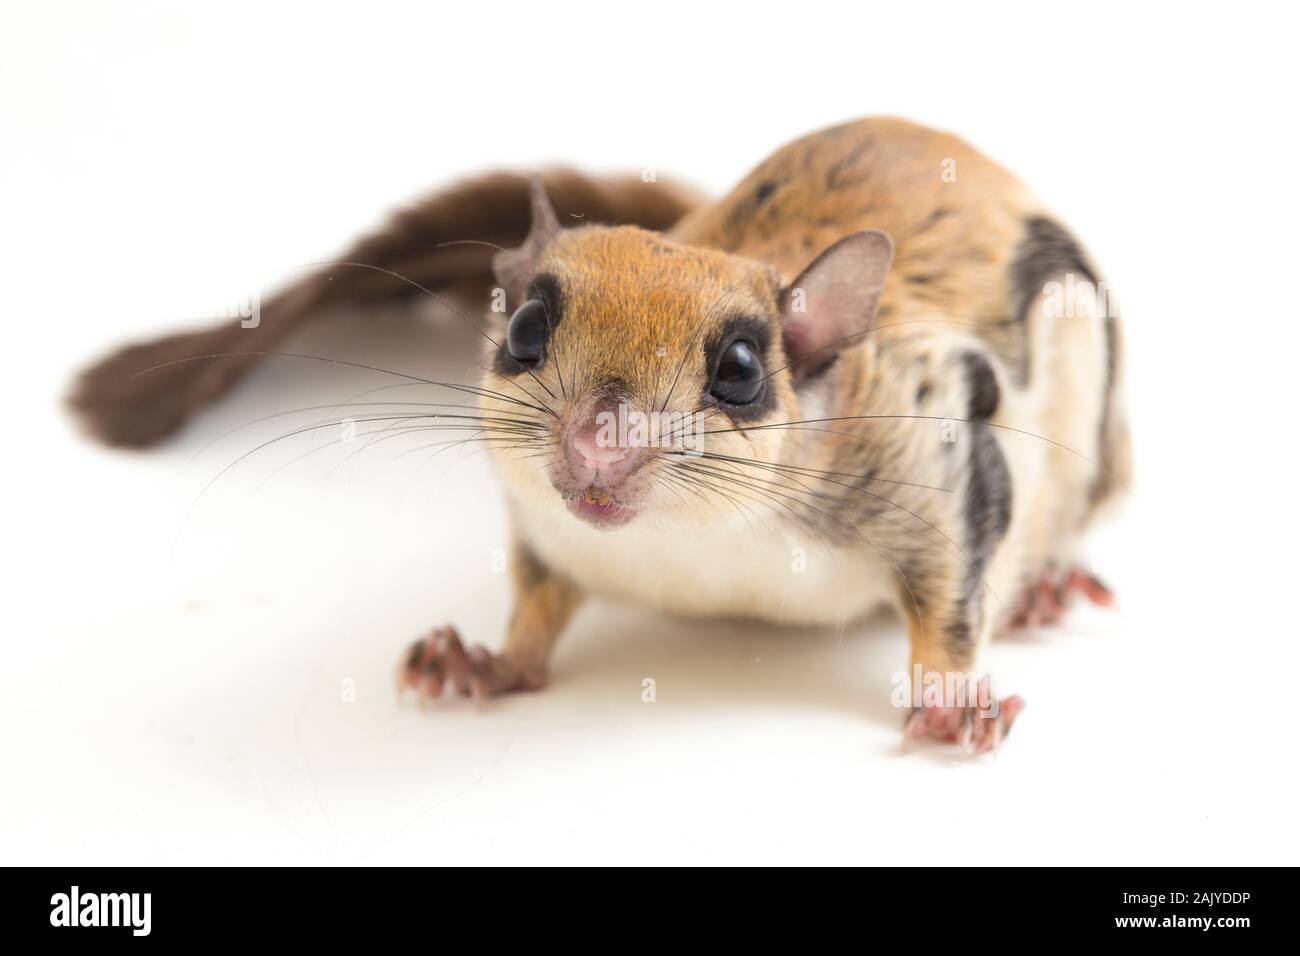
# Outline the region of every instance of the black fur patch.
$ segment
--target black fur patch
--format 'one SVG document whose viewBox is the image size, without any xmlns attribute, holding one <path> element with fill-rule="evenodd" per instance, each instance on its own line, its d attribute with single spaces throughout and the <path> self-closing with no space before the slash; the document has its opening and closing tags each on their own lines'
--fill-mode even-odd
<svg viewBox="0 0 1300 956">
<path fill-rule="evenodd" d="M 1010 522 L 1012 497 L 1011 476 L 1004 456 L 996 440 L 986 425 L 973 425 L 970 429 L 969 475 L 964 509 L 972 576 L 981 575 L 997 543 L 1006 532 Z"/>
<path fill-rule="evenodd" d="M 1018 286 L 1031 285 L 1054 274 L 1073 272 L 1083 275 L 1090 281 L 1096 282 L 1096 278 L 1073 237 L 1060 225 L 1047 218 L 1037 217 L 1025 221 L 1026 234 L 1018 249 L 1012 267 Z M 1033 291 L 1035 295 L 1042 291 L 1041 286 Z"/>
<path fill-rule="evenodd" d="M 1011 520 L 1012 481 L 1005 457 L 990 427 L 982 422 L 996 412 L 1000 396 L 996 377 L 987 360 L 974 351 L 963 354 L 968 388 L 968 416 L 971 420 L 966 427 L 968 450 L 966 465 L 968 470 L 963 511 L 966 534 L 965 550 L 968 561 L 964 595 L 958 606 L 958 615 L 949 628 L 949 633 L 956 644 L 968 649 L 974 637 L 973 625 L 981 605 L 984 587 L 983 576 L 995 549 L 1007 531 Z"/>
<path fill-rule="evenodd" d="M 1040 216 L 1025 221 L 1026 234 L 1017 250 L 1011 269 L 1013 292 L 1013 313 L 1024 337 L 1029 307 L 1053 277 L 1071 273 L 1098 286 L 1098 278 L 1073 237 L 1058 224 Z M 1110 491 L 1109 469 L 1112 450 L 1108 441 L 1112 398 L 1118 361 L 1118 329 L 1114 314 L 1105 317 L 1106 375 L 1102 416 L 1098 424 L 1101 467 L 1090 493 L 1093 503 L 1102 500 Z M 1029 356 L 1027 352 L 1019 363 L 1011 363 L 1014 380 L 1022 386 L 1030 380 Z"/>
<path fill-rule="evenodd" d="M 1073 237 L 1058 224 L 1048 218 L 1036 217 L 1025 221 L 1025 234 L 1017 249 L 1011 266 L 1012 312 L 1024 335 L 1029 309 L 1037 297 L 1043 293 L 1047 283 L 1055 277 L 1071 273 L 1095 285 L 1098 280 Z M 1013 372 L 1018 385 L 1028 383 L 1031 371 L 1027 352 Z"/>
<path fill-rule="evenodd" d="M 994 371 L 988 360 L 977 352 L 969 351 L 962 355 L 967 387 L 968 403 L 967 417 L 972 420 L 987 420 L 992 418 L 996 412 L 1000 403 L 1000 388 Z"/>
</svg>

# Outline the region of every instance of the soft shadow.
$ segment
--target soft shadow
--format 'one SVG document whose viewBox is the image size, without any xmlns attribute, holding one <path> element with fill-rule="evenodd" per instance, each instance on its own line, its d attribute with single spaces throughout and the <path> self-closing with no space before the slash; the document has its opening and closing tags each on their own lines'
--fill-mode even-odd
<svg viewBox="0 0 1300 956">
<path fill-rule="evenodd" d="M 568 693 L 589 695 L 593 700 L 638 699 L 646 679 L 653 680 L 656 700 L 697 714 L 788 709 L 818 710 L 853 715 L 883 726 L 899 727 L 902 715 L 890 702 L 891 676 L 905 668 L 906 646 L 901 625 L 892 615 L 881 614 L 843 630 L 795 627 L 743 620 L 698 620 L 664 615 L 653 610 L 598 603 L 576 619 L 556 654 L 552 681 Z"/>
</svg>

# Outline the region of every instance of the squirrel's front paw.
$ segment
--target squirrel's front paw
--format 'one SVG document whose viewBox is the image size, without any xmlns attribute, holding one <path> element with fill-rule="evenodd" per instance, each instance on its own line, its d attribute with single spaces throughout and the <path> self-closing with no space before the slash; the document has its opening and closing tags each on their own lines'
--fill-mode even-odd
<svg viewBox="0 0 1300 956">
<path fill-rule="evenodd" d="M 414 642 L 397 669 L 397 686 L 399 695 L 409 689 L 414 691 L 422 701 L 439 698 L 444 688 L 450 685 L 463 696 L 472 696 L 478 699 L 515 690 L 535 689 L 545 685 L 545 674 L 541 671 L 530 671 L 518 665 L 505 655 L 495 654 L 479 644 L 466 649 L 455 629 L 449 625 L 433 629 L 428 636 Z"/>
<path fill-rule="evenodd" d="M 908 716 L 904 728 L 904 744 L 926 738 L 959 744 L 965 753 L 996 751 L 1025 705 L 1022 698 L 1013 696 L 998 700 L 990 695 L 987 677 L 979 682 L 977 699 L 950 705 L 946 703 L 930 704 L 914 707 Z"/>
</svg>

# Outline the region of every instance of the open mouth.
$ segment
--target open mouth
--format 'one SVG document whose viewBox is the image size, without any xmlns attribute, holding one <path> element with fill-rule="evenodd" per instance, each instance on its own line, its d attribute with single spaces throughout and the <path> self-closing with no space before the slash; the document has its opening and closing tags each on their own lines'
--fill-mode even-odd
<svg viewBox="0 0 1300 956">
<path fill-rule="evenodd" d="M 633 512 L 617 503 L 608 492 L 602 489 L 588 488 L 567 499 L 569 509 L 579 518 L 597 526 L 612 526 L 624 523 L 633 517 Z"/>
</svg>

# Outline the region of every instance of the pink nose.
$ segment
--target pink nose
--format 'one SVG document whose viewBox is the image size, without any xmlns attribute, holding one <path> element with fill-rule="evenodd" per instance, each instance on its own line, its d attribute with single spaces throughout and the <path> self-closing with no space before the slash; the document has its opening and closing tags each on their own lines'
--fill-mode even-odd
<svg viewBox="0 0 1300 956">
<path fill-rule="evenodd" d="M 630 449 L 615 445 L 603 446 L 598 440 L 598 430 L 580 430 L 573 435 L 572 447 L 580 465 L 598 471 L 607 470 L 610 466 L 623 461 L 629 457 Z"/>
<path fill-rule="evenodd" d="M 593 414 L 591 418 L 575 426 L 568 436 L 567 449 L 572 478 L 577 482 L 579 488 L 593 487 L 612 488 L 633 470 L 639 458 L 640 450 L 635 444 L 630 444 L 618 430 L 610 427 L 610 423 L 604 414 Z M 616 414 L 606 409 L 609 415 Z"/>
</svg>

